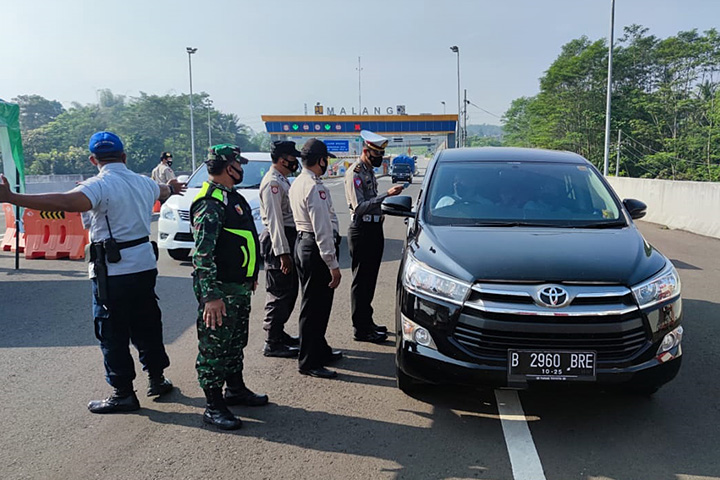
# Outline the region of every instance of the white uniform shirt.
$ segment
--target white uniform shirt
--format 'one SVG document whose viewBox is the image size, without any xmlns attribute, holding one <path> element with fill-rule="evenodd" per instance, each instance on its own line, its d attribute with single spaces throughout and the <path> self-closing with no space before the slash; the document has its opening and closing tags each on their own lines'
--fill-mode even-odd
<svg viewBox="0 0 720 480">
<path fill-rule="evenodd" d="M 299 232 L 307 232 L 314 233 L 321 257 L 331 270 L 339 267 L 334 242 L 334 232 L 339 232 L 339 224 L 337 216 L 334 210 L 329 190 L 324 186 L 320 178 L 308 169 L 304 169 L 302 173 L 295 179 L 290 188 L 289 193 L 290 202 L 296 227 Z"/>
<path fill-rule="evenodd" d="M 90 242 L 97 242 L 110 238 L 108 223 L 114 239 L 118 242 L 125 242 L 149 236 L 152 216 L 152 208 L 160 193 L 159 186 L 151 179 L 135 173 L 128 169 L 124 163 L 110 163 L 102 166 L 98 175 L 85 181 L 73 190 L 81 192 L 90 200 L 93 208 L 83 216 L 90 222 Z M 107 263 L 108 275 L 113 276 L 143 272 L 156 268 L 156 261 L 152 246 L 149 242 L 132 247 L 120 251 L 122 259 L 116 263 Z M 90 263 L 90 277 L 95 277 L 92 263 Z"/>
<path fill-rule="evenodd" d="M 151 173 L 151 178 L 156 182 L 162 184 L 168 184 L 170 180 L 175 179 L 175 175 L 172 169 L 167 165 L 161 162 L 155 168 Z"/>
<path fill-rule="evenodd" d="M 273 254 L 278 257 L 283 254 L 292 254 L 283 227 L 295 227 L 292 211 L 288 194 L 290 187 L 290 181 L 272 165 L 268 172 L 264 175 L 259 188 L 260 211 L 262 222 L 269 233 L 272 246 Z"/>
</svg>

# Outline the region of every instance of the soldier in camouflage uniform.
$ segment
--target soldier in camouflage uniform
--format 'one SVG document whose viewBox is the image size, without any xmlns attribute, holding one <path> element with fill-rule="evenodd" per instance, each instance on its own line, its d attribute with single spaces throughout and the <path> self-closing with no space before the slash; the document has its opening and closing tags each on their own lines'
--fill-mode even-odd
<svg viewBox="0 0 720 480">
<path fill-rule="evenodd" d="M 209 177 L 194 200 L 191 209 L 191 220 L 195 246 L 193 258 L 193 288 L 199 304 L 197 323 L 199 350 L 196 365 L 199 382 L 207 398 L 207 406 L 203 416 L 205 422 L 227 430 L 241 428 L 241 421 L 230 412 L 226 405 L 264 405 L 268 403 L 268 396 L 255 394 L 245 386 L 243 378 L 243 349 L 247 345 L 251 293 L 256 289 L 259 264 L 258 238 L 249 204 L 233 187 L 243 181 L 242 165 L 249 161 L 240 155 L 240 150 L 236 145 L 222 144 L 211 147 L 206 161 Z M 227 385 L 224 397 L 222 391 L 223 385 Z"/>
</svg>

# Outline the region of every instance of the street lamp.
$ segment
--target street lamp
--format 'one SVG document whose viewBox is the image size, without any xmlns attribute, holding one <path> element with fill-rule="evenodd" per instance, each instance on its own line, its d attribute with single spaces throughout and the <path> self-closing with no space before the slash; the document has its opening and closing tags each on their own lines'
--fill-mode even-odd
<svg viewBox="0 0 720 480">
<path fill-rule="evenodd" d="M 192 166 L 193 172 L 195 171 L 196 167 L 195 146 L 194 141 L 194 128 L 193 105 L 192 76 L 191 55 L 197 52 L 197 48 L 189 47 L 185 47 L 188 54 L 189 69 L 190 91 L 190 122 L 191 144 Z"/>
<path fill-rule="evenodd" d="M 443 114 L 446 114 L 446 103 L 445 101 L 441 101 L 441 103 L 443 106 Z"/>
<path fill-rule="evenodd" d="M 457 81 L 458 87 L 457 91 L 458 109 L 458 116 L 456 132 L 456 148 L 460 146 L 460 125 L 461 105 L 460 72 L 460 61 L 459 46 L 450 46 L 451 51 L 457 54 Z"/>
<path fill-rule="evenodd" d="M 605 143 L 604 148 L 604 176 L 608 176 L 609 160 L 610 125 L 611 117 L 611 102 L 613 54 L 614 32 L 614 22 L 615 0 L 611 0 L 611 11 L 609 39 L 608 56 L 607 92 L 606 105 Z"/>
<path fill-rule="evenodd" d="M 208 115 L 208 135 L 209 147 L 212 147 L 212 143 L 211 124 L 211 110 L 213 102 L 212 100 L 208 98 L 206 103 Z"/>
</svg>

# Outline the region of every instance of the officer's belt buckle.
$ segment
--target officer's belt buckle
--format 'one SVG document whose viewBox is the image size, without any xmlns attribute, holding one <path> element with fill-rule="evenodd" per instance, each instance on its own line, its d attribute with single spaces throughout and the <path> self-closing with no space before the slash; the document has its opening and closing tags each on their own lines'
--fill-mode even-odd
<svg viewBox="0 0 720 480">
<path fill-rule="evenodd" d="M 367 214 L 362 216 L 362 220 L 363 222 L 372 223 L 380 223 L 382 220 L 382 215 L 371 215 Z"/>
</svg>

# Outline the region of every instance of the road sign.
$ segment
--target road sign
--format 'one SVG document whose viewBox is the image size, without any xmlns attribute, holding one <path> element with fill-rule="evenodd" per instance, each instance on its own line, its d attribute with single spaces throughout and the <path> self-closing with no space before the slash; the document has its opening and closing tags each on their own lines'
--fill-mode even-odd
<svg viewBox="0 0 720 480">
<path fill-rule="evenodd" d="M 329 152 L 349 152 L 349 140 L 324 140 Z"/>
</svg>

